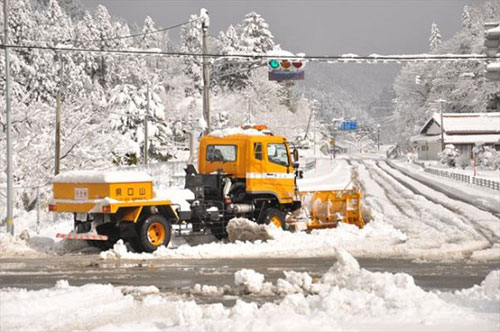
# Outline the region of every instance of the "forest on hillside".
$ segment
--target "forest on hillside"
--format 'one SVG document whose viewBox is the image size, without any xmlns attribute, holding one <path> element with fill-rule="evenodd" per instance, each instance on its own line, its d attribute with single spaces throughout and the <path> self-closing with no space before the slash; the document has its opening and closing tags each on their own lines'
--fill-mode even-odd
<svg viewBox="0 0 500 332">
<path fill-rule="evenodd" d="M 13 137 L 14 147 L 14 180 L 17 185 L 34 185 L 48 182 L 54 173 L 54 129 L 57 91 L 62 95 L 62 136 L 61 169 L 98 168 L 141 163 L 144 158 L 144 118 L 148 119 L 149 146 L 148 157 L 152 162 L 177 159 L 179 149 L 186 147 L 187 131 L 200 131 L 202 126 L 201 69 L 201 30 L 200 14 L 195 14 L 172 23 L 189 22 L 176 29 L 164 30 L 149 17 L 145 17 L 142 26 L 130 26 L 100 4 L 94 12 L 85 11 L 77 0 L 12 0 L 10 6 L 8 44 L 25 46 L 11 51 Z M 332 118 L 347 117 L 362 119 L 366 125 L 363 137 L 347 136 L 350 140 L 373 139 L 377 122 L 382 124 L 382 133 L 404 145 L 438 106 L 435 100 L 446 99 L 446 112 L 473 112 L 498 111 L 500 107 L 500 90 L 497 84 L 483 79 L 484 64 L 471 62 L 425 63 L 411 63 L 403 66 L 392 89 L 370 82 L 371 96 L 358 96 L 363 87 L 348 88 L 364 80 L 350 81 L 349 75 L 318 75 L 325 67 L 316 67 L 317 80 L 306 87 L 297 84 L 268 81 L 266 62 L 237 59 L 233 61 L 211 60 L 211 122 L 215 128 L 265 122 L 272 130 L 292 138 L 303 136 L 312 110 L 316 110 L 324 125 L 328 127 Z M 259 13 L 249 12 L 238 24 L 229 26 L 208 39 L 209 53 L 226 55 L 248 53 L 256 54 L 277 53 L 286 54 L 285 48 L 275 43 L 271 28 Z M 461 30 L 450 40 L 442 41 L 437 24 L 431 28 L 431 53 L 482 53 L 483 22 L 500 17 L 500 2 L 488 1 L 475 6 L 464 8 Z M 146 56 L 131 54 L 104 53 L 106 50 L 153 51 L 191 53 L 195 56 Z M 0 96 L 4 101 L 5 85 L 4 52 L 0 52 Z M 0 104 L 0 134 L 5 137 L 5 102 Z M 102 52 L 54 51 L 53 47 L 67 47 L 98 50 Z M 174 42 L 171 34 L 180 34 L 180 42 Z M 5 139 L 0 139 L 0 149 L 5 152 Z M 0 22 L 3 26 L 3 11 L 0 12 Z M 41 46 L 47 49 L 34 49 L 29 46 Z M 2 171 L 0 181 L 4 183 L 5 175 Z M 313 72 L 313 63 L 307 66 Z"/>
</svg>

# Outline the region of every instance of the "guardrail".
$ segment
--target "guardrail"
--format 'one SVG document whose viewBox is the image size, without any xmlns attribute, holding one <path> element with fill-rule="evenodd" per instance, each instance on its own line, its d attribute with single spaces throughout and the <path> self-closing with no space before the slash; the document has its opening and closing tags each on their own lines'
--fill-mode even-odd
<svg viewBox="0 0 500 332">
<path fill-rule="evenodd" d="M 305 161 L 304 165 L 303 163 L 304 171 L 308 171 L 315 168 L 316 167 L 316 163 L 317 159 L 315 158 L 306 158 Z"/>
<path fill-rule="evenodd" d="M 500 191 L 500 181 L 496 181 L 491 179 L 482 177 L 474 176 L 438 169 L 427 167 L 424 164 L 424 171 L 431 174 L 452 179 L 458 181 L 483 187 L 486 187 L 495 190 Z"/>
</svg>

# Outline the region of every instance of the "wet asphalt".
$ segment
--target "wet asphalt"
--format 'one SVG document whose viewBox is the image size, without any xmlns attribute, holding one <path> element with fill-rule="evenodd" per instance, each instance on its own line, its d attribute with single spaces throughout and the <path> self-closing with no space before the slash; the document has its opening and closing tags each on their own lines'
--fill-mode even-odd
<svg viewBox="0 0 500 332">
<path fill-rule="evenodd" d="M 296 258 L 212 259 L 166 259 L 144 260 L 103 260 L 96 254 L 71 254 L 60 256 L 54 256 L 39 258 L 0 258 L 0 287 L 15 287 L 33 290 L 53 287 L 57 281 L 63 279 L 68 280 L 70 285 L 78 286 L 90 283 L 112 284 L 116 286 L 145 286 L 154 285 L 163 292 L 178 294 L 185 293 L 196 284 L 218 286 L 228 285 L 234 288 L 234 273 L 243 268 L 252 269 L 265 275 L 266 281 L 275 282 L 279 278 L 284 278 L 283 271 L 290 270 L 309 273 L 315 279 L 319 278 L 336 262 L 334 257 Z M 412 275 L 417 285 L 427 290 L 450 290 L 468 288 L 480 283 L 491 270 L 500 269 L 500 262 L 475 263 L 459 262 L 448 263 L 434 262 L 416 262 L 405 260 L 383 259 L 367 259 L 359 258 L 360 266 L 374 272 L 406 273 Z"/>
</svg>

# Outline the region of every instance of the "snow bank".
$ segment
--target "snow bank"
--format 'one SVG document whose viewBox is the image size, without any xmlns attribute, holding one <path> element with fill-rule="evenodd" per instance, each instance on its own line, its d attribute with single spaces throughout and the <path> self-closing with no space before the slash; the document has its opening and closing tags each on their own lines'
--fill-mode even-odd
<svg viewBox="0 0 500 332">
<path fill-rule="evenodd" d="M 382 255 L 404 257 L 405 252 L 401 253 L 395 247 L 399 244 L 405 242 L 407 238 L 404 234 L 385 223 L 376 219 L 360 230 L 357 226 L 341 223 L 334 229 L 314 230 L 309 233 L 301 232 L 293 233 L 273 227 L 265 228 L 271 238 L 264 242 L 260 240 L 242 242 L 237 240 L 233 243 L 222 242 L 222 241 L 192 246 L 185 244 L 173 249 L 161 247 L 152 253 L 137 253 L 129 252 L 123 242 L 119 241 L 112 249 L 101 253 L 101 259 L 145 259 L 168 258 L 182 259 L 187 258 L 245 258 L 268 257 L 287 257 L 291 258 L 304 257 L 323 257 L 336 255 L 336 248 L 344 248 L 358 257 L 372 257 Z"/>
<path fill-rule="evenodd" d="M 59 215 L 59 218 L 51 219 L 54 215 L 41 211 L 40 224 L 37 224 L 36 215 L 36 211 L 29 212 L 21 212 L 16 216 L 14 226 L 15 234 L 13 236 L 8 233 L 0 232 L 0 253 L 2 258 L 22 256 L 29 257 L 36 257 L 50 255 L 56 255 L 74 252 L 98 252 L 97 248 L 89 247 L 86 241 L 59 239 L 54 237 L 58 233 L 66 233 L 72 230 L 73 226 L 72 216 Z"/>
<path fill-rule="evenodd" d="M 233 243 L 237 241 L 246 242 L 246 241 L 253 242 L 260 240 L 261 241 L 265 241 L 269 240 L 273 238 L 270 231 L 271 228 L 277 228 L 273 225 L 260 225 L 254 222 L 244 218 L 235 218 L 230 220 L 226 228 L 228 235 L 229 240 Z"/>
<path fill-rule="evenodd" d="M 146 173 L 141 171 L 101 171 L 79 170 L 64 172 L 54 177 L 52 183 L 108 183 L 131 182 L 152 182 L 153 178 Z"/>
<path fill-rule="evenodd" d="M 500 271 L 492 271 L 481 284 L 458 292 L 427 292 L 415 285 L 412 277 L 406 274 L 376 273 L 359 268 L 357 261 L 345 251 L 339 249 L 336 253 L 337 260 L 330 270 L 315 282 L 305 273 L 290 272 L 286 274 L 286 279 L 279 279 L 275 285 L 265 281 L 265 276 L 252 270 L 241 270 L 235 273 L 235 284 L 253 295 L 246 302 L 238 298 L 235 305 L 227 307 L 220 303 L 200 304 L 182 297 L 174 297 L 160 293 L 156 287 L 115 287 L 111 285 L 90 284 L 79 287 L 72 286 L 66 281 L 59 281 L 53 288 L 34 291 L 12 288 L 0 289 L 0 325 L 3 330 L 15 331 L 38 330 L 88 330 L 109 331 L 132 330 L 165 331 L 185 330 L 208 331 L 218 330 L 225 331 L 243 330 L 247 331 L 304 330 L 326 331 L 337 330 L 422 330 L 473 330 L 498 331 L 500 304 L 499 287 Z M 229 287 L 221 288 L 205 285 L 196 285 L 194 291 L 219 298 Z M 280 293 L 284 295 L 277 300 L 259 305 L 250 299 L 256 296 Z"/>
</svg>

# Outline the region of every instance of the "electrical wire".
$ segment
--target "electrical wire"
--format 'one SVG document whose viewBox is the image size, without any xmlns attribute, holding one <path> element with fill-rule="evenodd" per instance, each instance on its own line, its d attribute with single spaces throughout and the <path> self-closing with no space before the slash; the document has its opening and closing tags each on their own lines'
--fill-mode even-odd
<svg viewBox="0 0 500 332">
<path fill-rule="evenodd" d="M 21 49 L 29 49 L 48 50 L 56 52 L 85 52 L 105 54 L 134 55 L 172 57 L 206 57 L 214 59 L 223 58 L 263 60 L 272 59 L 286 59 L 290 60 L 323 62 L 342 63 L 396 63 L 418 61 L 491 61 L 500 59 L 500 55 L 492 56 L 481 54 L 426 54 L 404 55 L 385 55 L 369 56 L 347 55 L 318 55 L 300 56 L 296 55 L 284 56 L 280 56 L 264 54 L 224 54 L 180 52 L 173 52 L 145 50 L 121 50 L 115 49 L 105 50 L 89 48 L 61 47 L 55 47 L 35 45 L 24 45 L 0 44 L 0 48 Z"/>
<path fill-rule="evenodd" d="M 114 37 L 97 39 L 86 40 L 76 39 L 54 40 L 41 39 L 33 40 L 22 40 L 20 41 L 26 43 L 37 42 L 48 42 L 63 43 L 72 42 L 89 43 L 109 41 L 126 39 L 131 38 L 139 37 L 166 31 L 186 25 L 197 21 L 201 19 L 201 17 L 198 18 L 164 28 L 153 31 L 147 32 Z"/>
<path fill-rule="evenodd" d="M 173 52 L 150 50 L 125 50 L 115 49 L 105 50 L 89 48 L 61 47 L 55 47 L 35 45 L 26 45 L 0 44 L 0 48 L 21 49 L 29 49 L 48 50 L 56 52 L 85 52 L 105 54 L 134 55 L 172 57 L 206 57 L 214 59 L 223 58 L 265 60 L 270 59 L 283 59 L 303 61 L 329 62 L 338 63 L 381 63 L 396 63 L 416 61 L 489 61 L 500 59 L 500 55 L 492 56 L 481 54 L 436 54 L 398 55 L 383 55 L 369 56 L 347 55 L 325 55 L 303 56 L 292 55 L 288 56 L 280 56 L 264 54 L 224 54 L 181 52 Z"/>
</svg>

